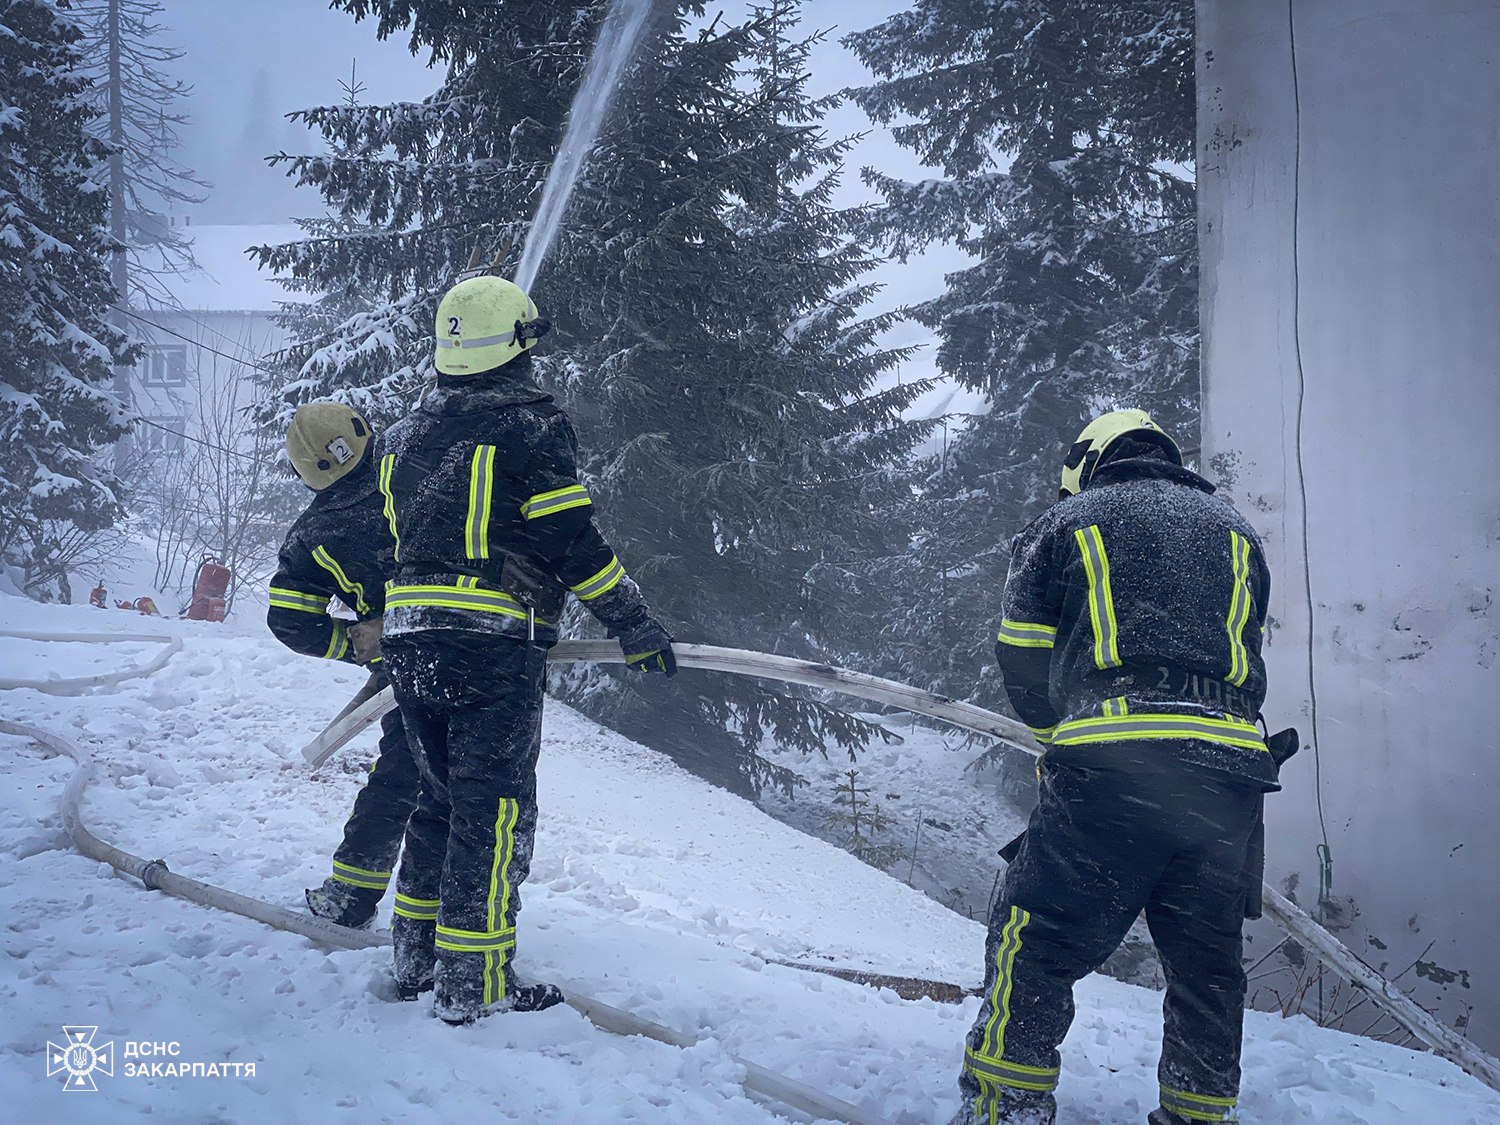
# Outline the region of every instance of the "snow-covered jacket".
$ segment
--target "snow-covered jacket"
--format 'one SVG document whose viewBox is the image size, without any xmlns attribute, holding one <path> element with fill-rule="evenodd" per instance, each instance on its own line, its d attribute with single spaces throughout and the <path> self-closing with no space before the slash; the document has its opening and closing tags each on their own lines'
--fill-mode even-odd
<svg viewBox="0 0 1500 1125">
<path fill-rule="evenodd" d="M 362 620 L 382 616 L 385 604 L 385 583 L 393 568 L 393 546 L 371 457 L 353 472 L 324 491 L 316 493 L 306 510 L 292 524 L 279 551 L 277 571 L 271 582 L 267 623 L 275 636 L 296 652 L 353 663 L 355 655 L 343 621 L 328 614 L 330 599 L 338 599 Z"/>
<path fill-rule="evenodd" d="M 1275 788 L 1276 771 L 1256 723 L 1267 690 L 1261 646 L 1271 580 L 1258 536 L 1231 504 L 1213 495 L 1213 486 L 1187 469 L 1154 457 L 1134 457 L 1104 464 L 1081 493 L 1060 501 L 1025 529 L 1014 541 L 996 649 L 1009 697 L 1018 715 L 1049 748 L 1049 760 L 1103 765 L 1149 746 Z"/>
<path fill-rule="evenodd" d="M 569 591 L 612 630 L 625 633 L 648 615 L 638 589 L 592 520 L 593 501 L 576 474 L 576 437 L 567 416 L 548 395 L 526 382 L 520 360 L 492 374 L 439 379 L 438 385 L 413 412 L 385 434 L 377 474 L 389 528 L 396 539 L 396 577 L 387 592 L 384 630 L 387 638 L 428 629 L 453 629 L 532 638 L 544 645 L 556 642 L 559 619 Z"/>
</svg>

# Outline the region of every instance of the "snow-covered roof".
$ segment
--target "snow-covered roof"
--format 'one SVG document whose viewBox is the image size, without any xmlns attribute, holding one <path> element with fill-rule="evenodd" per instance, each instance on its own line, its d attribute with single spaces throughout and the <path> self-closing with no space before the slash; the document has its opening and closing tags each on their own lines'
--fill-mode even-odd
<svg viewBox="0 0 1500 1125">
<path fill-rule="evenodd" d="M 302 230 L 293 224 L 254 224 L 250 225 L 205 225 L 179 228 L 189 239 L 200 270 L 186 275 L 163 277 L 162 283 L 185 310 L 194 311 L 276 311 L 280 302 L 306 300 L 305 296 L 289 293 L 245 251 L 251 246 L 284 243 L 303 238 Z"/>
</svg>

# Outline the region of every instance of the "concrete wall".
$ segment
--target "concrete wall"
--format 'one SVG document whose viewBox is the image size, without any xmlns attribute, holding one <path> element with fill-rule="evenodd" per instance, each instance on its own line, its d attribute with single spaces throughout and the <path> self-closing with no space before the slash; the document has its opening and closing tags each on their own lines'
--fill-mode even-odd
<svg viewBox="0 0 1500 1125">
<path fill-rule="evenodd" d="M 1318 898 L 1319 791 L 1344 939 L 1371 963 L 1395 973 L 1418 961 L 1401 983 L 1451 1023 L 1473 1008 L 1470 1035 L 1493 1052 L 1500 1046 L 1500 678 L 1495 597 L 1500 591 L 1500 3 L 1427 0 L 1198 0 L 1198 54 L 1205 465 L 1265 536 L 1273 573 L 1269 721 L 1300 726 L 1306 748 L 1285 770 L 1286 792 L 1268 800 L 1270 876 L 1296 879 L 1298 900 L 1311 908 Z"/>
</svg>

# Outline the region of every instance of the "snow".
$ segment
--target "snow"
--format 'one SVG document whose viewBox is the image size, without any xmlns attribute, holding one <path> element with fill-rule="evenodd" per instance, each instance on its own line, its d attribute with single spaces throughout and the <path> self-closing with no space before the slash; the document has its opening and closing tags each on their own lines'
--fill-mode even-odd
<svg viewBox="0 0 1500 1125">
<path fill-rule="evenodd" d="M 59 822 L 58 799 L 73 767 L 23 739 L 0 736 L 10 762 L 8 795 L 0 809 L 0 890 L 8 907 L 3 942 L 12 971 L 0 980 L 0 1096 L 15 1120 L 205 1122 L 439 1121 L 757 1123 L 789 1119 L 744 1096 L 730 1052 L 906 1124 L 945 1121 L 956 1107 L 955 1070 L 974 1007 L 921 1002 L 768 963 L 797 958 L 975 984 L 979 975 L 984 929 L 845 854 L 680 771 L 661 758 L 549 701 L 541 774 L 541 829 L 520 923 L 522 968 L 538 977 L 574 981 L 596 998 L 704 1039 L 688 1051 L 599 1032 L 568 1007 L 450 1030 L 415 1004 L 389 1003 L 385 951 L 328 953 L 297 937 L 154 893 L 73 852 Z M 371 746 L 369 736 L 311 777 L 296 753 L 362 681 L 359 670 L 290 656 L 250 620 L 228 627 L 0 598 L 0 631 L 179 633 L 185 646 L 160 672 L 91 697 L 55 697 L 28 690 L 4 692 L 5 717 L 51 728 L 91 749 L 100 767 L 82 814 L 98 836 L 139 854 L 164 857 L 175 871 L 289 906 L 322 878 Z M 1478 1125 L 1500 1119 L 1500 1097 L 1439 1059 L 1268 1015 L 1249 1013 L 1243 1103 L 1246 1121 L 1385 1125 L 1396 1120 Z M 1159 995 L 1095 977 L 1079 986 L 1079 1017 L 1065 1046 L 1061 1119 L 1086 1125 L 1137 1124 L 1154 1104 Z M 63 1025 L 95 1026 L 116 1048 L 114 1077 L 97 1075 L 98 1093 L 68 1093 L 46 1074 L 44 1044 L 61 1039 Z M 0 667 L 36 678 L 97 672 L 100 645 L 0 639 Z M 146 1079 L 124 1076 L 124 1042 L 178 1042 L 180 1055 L 152 1061 L 255 1063 L 255 1077 Z M 140 663 L 149 643 L 106 646 L 123 662 Z"/>
</svg>

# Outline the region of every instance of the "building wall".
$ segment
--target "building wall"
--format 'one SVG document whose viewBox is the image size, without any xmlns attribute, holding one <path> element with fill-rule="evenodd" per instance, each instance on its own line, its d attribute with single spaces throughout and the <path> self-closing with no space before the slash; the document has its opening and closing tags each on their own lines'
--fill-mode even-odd
<svg viewBox="0 0 1500 1125">
<path fill-rule="evenodd" d="M 148 450 L 181 449 L 185 441 L 170 430 L 204 438 L 208 430 L 223 430 L 226 414 L 248 404 L 255 394 L 252 382 L 256 367 L 285 342 L 285 332 L 272 322 L 270 313 L 263 311 L 156 311 L 143 315 L 132 327 L 149 341 L 145 358 L 135 371 L 132 383 L 136 404 L 146 421 L 138 440 Z"/>
<path fill-rule="evenodd" d="M 1500 37 L 1500 5 L 1450 0 L 1200 0 L 1197 4 L 1205 465 L 1264 534 L 1273 571 L 1269 719 L 1318 736 L 1284 771 L 1285 792 L 1268 799 L 1269 876 L 1292 880 L 1305 907 L 1317 904 L 1323 827 L 1332 857 L 1333 924 L 1357 953 L 1400 980 L 1443 1019 L 1457 1023 L 1472 1008 L 1471 1036 L 1491 1050 L 1500 1048 L 1500 783 L 1500 674 L 1495 599 L 1500 580 Z"/>
</svg>

